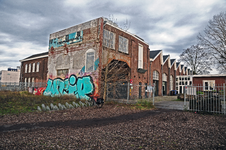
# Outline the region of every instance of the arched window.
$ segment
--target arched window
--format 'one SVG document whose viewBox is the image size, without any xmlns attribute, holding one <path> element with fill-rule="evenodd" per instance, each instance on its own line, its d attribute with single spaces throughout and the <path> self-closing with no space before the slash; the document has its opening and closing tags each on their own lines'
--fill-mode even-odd
<svg viewBox="0 0 226 150">
<path fill-rule="evenodd" d="M 167 76 L 164 72 L 162 76 L 162 81 L 167 82 Z"/>
<path fill-rule="evenodd" d="M 153 73 L 153 80 L 159 80 L 159 73 L 155 70 Z"/>
<path fill-rule="evenodd" d="M 25 66 L 25 73 L 27 73 L 27 63 Z"/>
<path fill-rule="evenodd" d="M 33 63 L 32 70 L 32 72 L 35 72 L 35 63 Z"/>
<path fill-rule="evenodd" d="M 95 52 L 93 49 L 88 49 L 90 50 L 87 50 L 85 57 L 85 72 L 93 72 L 94 70 L 94 66 Z"/>
<path fill-rule="evenodd" d="M 29 64 L 29 68 L 28 71 L 30 74 L 31 70 L 31 64 Z"/>
<path fill-rule="evenodd" d="M 39 72 L 39 61 L 36 66 L 36 72 Z"/>
</svg>

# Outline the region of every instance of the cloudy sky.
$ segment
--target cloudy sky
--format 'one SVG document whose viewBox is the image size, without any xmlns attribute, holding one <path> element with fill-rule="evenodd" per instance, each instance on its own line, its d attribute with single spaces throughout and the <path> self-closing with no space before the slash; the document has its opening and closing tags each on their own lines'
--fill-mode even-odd
<svg viewBox="0 0 226 150">
<path fill-rule="evenodd" d="M 108 17 L 113 16 L 114 20 L 123 28 L 123 22 L 127 19 L 130 23 L 130 27 L 128 31 L 141 37 L 149 44 L 151 50 L 162 49 L 164 54 L 170 54 L 172 58 L 178 58 L 179 54 L 186 48 L 197 43 L 197 38 L 198 33 L 203 31 L 209 20 L 215 15 L 223 11 L 226 11 L 226 0 L 113 0 L 42 0 L 0 0 L 0 70 L 5 70 L 9 67 L 21 66 L 19 60 L 23 59 L 31 55 L 48 51 L 49 34 L 99 17 Z"/>
</svg>

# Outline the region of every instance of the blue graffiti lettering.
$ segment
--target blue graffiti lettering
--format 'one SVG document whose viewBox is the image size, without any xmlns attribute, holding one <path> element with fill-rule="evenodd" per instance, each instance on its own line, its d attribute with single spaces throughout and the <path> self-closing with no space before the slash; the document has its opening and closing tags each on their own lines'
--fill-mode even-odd
<svg viewBox="0 0 226 150">
<path fill-rule="evenodd" d="M 79 31 L 77 32 L 76 32 L 60 37 L 53 39 L 52 38 L 49 42 L 49 48 L 53 47 L 54 48 L 64 46 L 64 44 L 68 44 L 67 45 L 75 43 L 81 42 L 83 38 L 83 31 Z"/>
<path fill-rule="evenodd" d="M 47 86 L 44 92 L 43 91 L 43 95 L 50 96 L 58 96 L 67 94 L 68 95 L 72 95 L 76 96 L 76 98 L 89 100 L 90 99 L 89 94 L 91 94 L 95 91 L 92 79 L 90 76 L 81 77 L 77 78 L 75 75 L 71 75 L 68 79 L 63 80 L 59 78 L 53 79 L 55 80 L 49 79 L 47 82 Z"/>
</svg>

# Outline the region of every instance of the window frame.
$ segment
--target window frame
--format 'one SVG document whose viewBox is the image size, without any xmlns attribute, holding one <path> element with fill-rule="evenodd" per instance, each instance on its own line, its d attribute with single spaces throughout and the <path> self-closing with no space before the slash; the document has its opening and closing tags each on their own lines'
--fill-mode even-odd
<svg viewBox="0 0 226 150">
<path fill-rule="evenodd" d="M 29 63 L 28 73 L 32 72 L 31 71 L 31 63 Z"/>
<path fill-rule="evenodd" d="M 32 72 L 35 72 L 35 63 L 33 63 L 32 66 Z"/>
<path fill-rule="evenodd" d="M 118 51 L 124 53 L 128 54 L 129 52 L 128 53 L 128 48 L 129 40 L 128 39 L 124 37 L 119 35 L 119 44 Z M 125 50 L 122 49 L 126 48 L 125 49 Z"/>
<path fill-rule="evenodd" d="M 104 46 L 111 49 L 115 49 L 115 37 L 116 37 L 114 32 L 112 32 L 108 30 L 104 29 L 103 32 L 103 46 Z"/>
<path fill-rule="evenodd" d="M 25 73 L 29 72 L 27 71 L 28 67 L 28 64 L 25 64 Z"/>
<path fill-rule="evenodd" d="M 143 69 L 143 54 L 144 48 L 142 44 L 139 44 L 138 47 L 138 67 L 139 69 Z"/>
<path fill-rule="evenodd" d="M 36 72 L 39 72 L 40 63 L 38 61 L 36 67 Z"/>
<path fill-rule="evenodd" d="M 90 72 L 94 72 L 95 71 L 94 66 L 95 68 L 95 50 L 94 49 L 90 49 L 86 51 L 85 56 L 85 72 Z M 90 54 L 88 53 L 93 53 L 93 67 L 92 71 L 91 70 L 87 70 L 88 66 L 87 68 L 87 54 Z M 90 65 L 90 67 L 91 67 L 91 66 Z"/>
<path fill-rule="evenodd" d="M 159 81 L 159 72 L 156 70 L 154 70 L 153 73 L 153 80 L 155 80 Z"/>
</svg>

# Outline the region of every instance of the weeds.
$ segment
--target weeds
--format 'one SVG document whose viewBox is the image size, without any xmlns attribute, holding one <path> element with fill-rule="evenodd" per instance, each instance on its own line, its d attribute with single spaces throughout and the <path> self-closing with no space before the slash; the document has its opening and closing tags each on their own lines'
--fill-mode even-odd
<svg viewBox="0 0 226 150">
<path fill-rule="evenodd" d="M 70 103 L 75 102 L 79 102 L 79 100 L 72 96 L 65 96 L 55 97 L 51 97 L 40 95 L 34 95 L 30 93 L 25 91 L 17 92 L 4 91 L 0 91 L 0 115 L 9 114 L 17 114 L 21 113 L 32 112 L 37 110 L 37 106 L 40 106 L 41 104 L 50 105 L 51 103 L 55 105 L 56 105 L 59 103 L 66 103 L 66 102 Z"/>
</svg>

